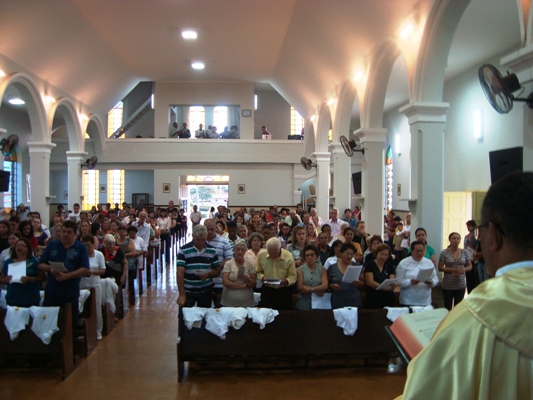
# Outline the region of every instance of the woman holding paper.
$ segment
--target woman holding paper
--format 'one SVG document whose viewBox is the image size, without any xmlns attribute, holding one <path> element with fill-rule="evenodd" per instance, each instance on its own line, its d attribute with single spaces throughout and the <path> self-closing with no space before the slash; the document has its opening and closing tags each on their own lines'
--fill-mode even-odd
<svg viewBox="0 0 533 400">
<path fill-rule="evenodd" d="M 379 309 L 389 306 L 394 306 L 394 295 L 393 290 L 396 285 L 394 284 L 387 288 L 377 289 L 386 279 L 395 279 L 396 277 L 394 267 L 388 261 L 391 253 L 388 245 L 384 244 L 380 244 L 374 251 L 375 255 L 375 259 L 365 265 L 365 270 L 364 275 L 366 286 L 366 308 Z"/>
<path fill-rule="evenodd" d="M 470 254 L 467 250 L 459 248 L 461 237 L 458 233 L 452 232 L 449 236 L 450 245 L 440 253 L 438 269 L 444 273 L 442 284 L 442 289 L 445 307 L 450 310 L 461 301 L 464 297 L 466 286 L 466 277 L 465 272 L 472 270 L 471 258 Z"/>
<path fill-rule="evenodd" d="M 355 246 L 350 243 L 344 243 L 340 250 L 341 254 L 337 262 L 331 265 L 328 270 L 329 287 L 332 291 L 331 300 L 331 304 L 333 309 L 341 308 L 349 306 L 360 307 L 362 305 L 359 288 L 365 286 L 360 273 L 362 266 L 352 266 L 352 259 L 356 251 Z"/>
<path fill-rule="evenodd" d="M 247 245 L 245 240 L 241 239 L 236 239 L 234 246 L 234 258 L 225 262 L 222 274 L 222 280 L 224 285 L 221 302 L 222 306 L 227 307 L 252 307 L 254 303 L 253 289 L 256 285 L 256 278 L 255 265 L 245 260 L 244 256 L 247 251 Z"/>
<path fill-rule="evenodd" d="M 301 253 L 305 262 L 301 267 L 297 269 L 297 288 L 299 293 L 295 309 L 303 310 L 312 310 L 312 297 L 314 292 L 319 296 L 323 296 L 325 291 L 328 289 L 328 281 L 326 269 L 321 265 L 317 263 L 319 254 L 318 249 L 313 245 L 308 245 L 303 248 Z"/>
<path fill-rule="evenodd" d="M 38 306 L 40 302 L 40 283 L 45 280 L 44 273 L 38 269 L 38 259 L 34 257 L 29 240 L 22 238 L 17 241 L 11 253 L 11 257 L 5 262 L 2 272 L 2 276 L 0 279 L 0 283 L 7 284 L 6 303 L 12 306 L 27 307 Z"/>
<path fill-rule="evenodd" d="M 424 242 L 419 241 L 415 241 L 411 243 L 411 256 L 403 259 L 399 264 L 396 270 L 397 285 L 401 287 L 400 296 L 400 304 L 403 306 L 426 306 L 431 305 L 431 289 L 438 284 L 438 278 L 433 264 L 429 259 L 424 257 L 426 251 Z"/>
</svg>

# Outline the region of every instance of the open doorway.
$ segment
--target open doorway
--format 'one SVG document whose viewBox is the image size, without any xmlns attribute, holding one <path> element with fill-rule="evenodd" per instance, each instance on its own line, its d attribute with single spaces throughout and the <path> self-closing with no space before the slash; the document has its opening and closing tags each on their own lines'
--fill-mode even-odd
<svg viewBox="0 0 533 400">
<path fill-rule="evenodd" d="M 209 218 L 209 214 L 211 207 L 217 208 L 220 205 L 227 206 L 228 198 L 228 185 L 224 184 L 220 185 L 216 184 L 203 184 L 199 185 L 195 184 L 187 184 L 188 197 L 191 211 L 193 205 L 197 205 L 199 210 L 202 214 L 202 218 Z"/>
</svg>

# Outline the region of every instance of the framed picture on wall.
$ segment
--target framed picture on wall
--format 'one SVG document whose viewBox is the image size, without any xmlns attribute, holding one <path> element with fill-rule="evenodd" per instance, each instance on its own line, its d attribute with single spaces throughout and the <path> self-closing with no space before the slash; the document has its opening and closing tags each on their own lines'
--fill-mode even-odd
<svg viewBox="0 0 533 400">
<path fill-rule="evenodd" d="M 245 194 L 245 184 L 238 184 L 238 194 Z"/>
<path fill-rule="evenodd" d="M 251 117 L 251 110 L 249 109 L 243 109 L 242 112 L 242 117 Z"/>
<path fill-rule="evenodd" d="M 100 184 L 100 193 L 106 193 L 106 184 Z"/>
<path fill-rule="evenodd" d="M 171 189 L 170 183 L 163 183 L 163 193 L 170 193 Z"/>
</svg>

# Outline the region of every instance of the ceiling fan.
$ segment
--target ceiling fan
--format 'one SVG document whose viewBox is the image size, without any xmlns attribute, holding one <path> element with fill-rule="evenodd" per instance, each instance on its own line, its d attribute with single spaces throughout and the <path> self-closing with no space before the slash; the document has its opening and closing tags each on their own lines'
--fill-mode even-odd
<svg viewBox="0 0 533 400">
<path fill-rule="evenodd" d="M 12 153 L 15 147 L 18 143 L 20 138 L 16 135 L 11 135 L 6 138 L 2 139 L 0 142 L 0 146 L 3 153 L 8 153 L 6 154 Z"/>
<path fill-rule="evenodd" d="M 355 151 L 356 152 L 361 152 L 364 156 L 365 150 L 361 146 L 359 149 L 355 141 L 356 140 L 348 140 L 344 135 L 340 135 L 340 142 L 345 152 L 348 157 L 352 157 Z"/>
<path fill-rule="evenodd" d="M 305 170 L 309 171 L 310 170 L 314 167 L 317 167 L 317 164 L 312 162 L 313 161 L 305 157 L 302 157 L 300 160 L 301 164 Z"/>
<path fill-rule="evenodd" d="M 512 110 L 514 101 L 518 101 L 525 102 L 529 108 L 533 108 L 533 93 L 530 93 L 527 98 L 520 98 L 516 97 L 512 94 L 522 88 L 520 82 L 515 74 L 508 74 L 505 78 L 492 64 L 483 64 L 478 71 L 478 77 L 484 93 L 492 107 L 499 113 L 506 114 Z"/>
<path fill-rule="evenodd" d="M 84 161 L 86 162 L 81 164 L 81 168 L 85 167 L 88 169 L 94 169 L 97 164 L 98 160 L 99 159 L 95 156 L 94 156 Z"/>
</svg>

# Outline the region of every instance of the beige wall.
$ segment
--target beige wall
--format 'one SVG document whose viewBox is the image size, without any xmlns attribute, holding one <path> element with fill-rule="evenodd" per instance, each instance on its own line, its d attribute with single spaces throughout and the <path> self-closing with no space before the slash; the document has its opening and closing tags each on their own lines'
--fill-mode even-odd
<svg viewBox="0 0 533 400">
<path fill-rule="evenodd" d="M 155 87 L 154 104 L 155 112 L 154 137 L 167 137 L 169 128 L 169 106 L 178 104 L 231 105 L 240 105 L 241 109 L 248 109 L 253 110 L 254 92 L 254 88 L 253 83 L 240 82 L 236 83 L 206 82 L 194 82 L 190 83 L 180 82 L 156 82 Z M 251 118 L 241 118 L 240 131 L 242 139 L 253 139 L 253 132 L 254 126 L 253 112 Z"/>
</svg>

